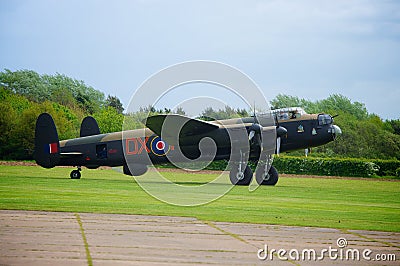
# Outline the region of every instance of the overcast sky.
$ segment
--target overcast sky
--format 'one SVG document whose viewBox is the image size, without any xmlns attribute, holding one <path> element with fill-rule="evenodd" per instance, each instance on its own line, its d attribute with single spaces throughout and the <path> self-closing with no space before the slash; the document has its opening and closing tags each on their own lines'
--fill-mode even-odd
<svg viewBox="0 0 400 266">
<path fill-rule="evenodd" d="M 154 0 L 130 1 L 72 1 L 34 0 L 30 1 L 0 0 L 0 69 L 30 69 L 42 74 L 53 74 L 57 72 L 81 80 L 106 94 L 117 95 L 126 107 L 134 90 L 151 75 L 168 66 L 190 60 L 210 60 L 226 63 L 239 69 L 251 77 L 261 88 L 269 100 L 282 93 L 314 100 L 322 99 L 333 93 L 340 93 L 355 101 L 364 102 L 370 113 L 376 113 L 383 118 L 399 119 L 400 113 L 400 1 L 353 1 L 349 0 L 321 1 L 163 1 Z"/>
</svg>

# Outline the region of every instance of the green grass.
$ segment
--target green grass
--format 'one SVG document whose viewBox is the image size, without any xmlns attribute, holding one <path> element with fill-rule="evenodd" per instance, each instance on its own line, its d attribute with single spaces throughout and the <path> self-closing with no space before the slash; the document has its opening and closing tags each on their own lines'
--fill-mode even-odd
<svg viewBox="0 0 400 266">
<path fill-rule="evenodd" d="M 400 182 L 361 179 L 357 180 L 313 178 L 295 178 L 287 177 L 281 178 L 275 187 L 259 187 L 256 191 L 250 192 L 247 187 L 235 187 L 221 198 L 205 205 L 193 207 L 184 207 L 167 204 L 150 196 L 130 177 L 111 170 L 90 170 L 84 169 L 82 179 L 78 180 L 69 179 L 70 168 L 45 169 L 31 166 L 8 166 L 0 165 L 0 209 L 57 211 L 159 215 L 195 217 L 202 220 L 307 226 L 389 231 L 400 232 Z M 203 174 L 190 174 L 167 172 L 164 175 L 182 185 L 197 186 L 212 179 L 217 175 Z M 176 193 L 175 197 L 186 196 Z M 211 186 L 210 193 L 214 192 Z"/>
</svg>

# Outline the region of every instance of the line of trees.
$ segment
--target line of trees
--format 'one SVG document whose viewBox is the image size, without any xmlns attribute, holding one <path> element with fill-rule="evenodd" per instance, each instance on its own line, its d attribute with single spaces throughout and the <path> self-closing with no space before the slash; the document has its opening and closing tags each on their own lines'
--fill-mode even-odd
<svg viewBox="0 0 400 266">
<path fill-rule="evenodd" d="M 41 112 L 48 112 L 53 116 L 58 130 L 60 139 L 65 139 L 78 137 L 80 125 L 83 118 L 88 115 L 92 115 L 98 122 L 100 128 L 103 133 L 120 131 L 125 120 L 124 129 L 143 128 L 142 122 L 148 114 L 173 113 L 185 114 L 184 109 L 172 110 L 166 108 L 158 110 L 152 106 L 142 107 L 136 113 L 125 114 L 121 101 L 115 96 L 108 96 L 84 83 L 61 74 L 49 75 L 42 75 L 30 70 L 11 71 L 6 69 L 0 75 L 0 159 L 31 159 L 34 146 L 34 131 L 36 119 Z M 339 140 L 313 150 L 311 156 L 347 157 L 393 159 L 400 159 L 400 119 L 383 121 L 378 115 L 369 114 L 364 104 L 352 101 L 343 95 L 332 95 L 325 99 L 318 101 L 312 101 L 288 95 L 279 95 L 270 102 L 273 109 L 295 106 L 303 107 L 307 113 L 327 113 L 340 116 L 335 118 L 335 123 L 342 127 L 343 135 Z M 215 110 L 208 106 L 198 117 L 205 120 L 250 116 L 252 110 L 237 109 L 227 106 L 223 109 Z M 293 153 L 295 155 L 304 155 L 301 151 Z"/>
<path fill-rule="evenodd" d="M 115 96 L 108 95 L 106 99 L 103 93 L 87 85 L 83 82 L 58 73 L 54 75 L 42 75 L 30 70 L 20 70 L 15 72 L 5 69 L 0 75 L 0 159 L 31 159 L 34 146 L 34 130 L 37 117 L 41 112 L 49 112 L 53 117 L 57 127 L 60 139 L 76 138 L 79 134 L 80 124 L 84 116 L 91 115 L 97 119 L 101 128 L 105 133 L 120 129 L 124 118 L 122 102 Z"/>
<path fill-rule="evenodd" d="M 327 113 L 333 115 L 339 115 L 335 119 L 335 124 L 341 127 L 343 133 L 339 140 L 335 141 L 323 146 L 315 148 L 313 151 L 315 156 L 367 158 L 396 159 L 400 159 L 400 119 L 383 121 L 380 117 L 375 114 L 369 114 L 364 104 L 359 102 L 353 102 L 348 98 L 342 95 L 334 94 L 325 99 L 317 101 L 312 101 L 296 97 L 281 94 L 271 101 L 271 108 L 275 109 L 290 106 L 299 106 L 309 113 Z M 299 155 L 299 152 L 293 154 Z"/>
</svg>

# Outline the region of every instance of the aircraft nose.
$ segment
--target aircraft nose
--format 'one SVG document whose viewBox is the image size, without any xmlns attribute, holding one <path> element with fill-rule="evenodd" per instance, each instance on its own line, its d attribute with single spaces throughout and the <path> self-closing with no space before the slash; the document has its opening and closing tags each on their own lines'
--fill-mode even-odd
<svg viewBox="0 0 400 266">
<path fill-rule="evenodd" d="M 339 126 L 335 125 L 332 125 L 331 128 L 331 132 L 334 138 L 334 140 L 337 136 L 342 134 L 342 131 Z"/>
</svg>

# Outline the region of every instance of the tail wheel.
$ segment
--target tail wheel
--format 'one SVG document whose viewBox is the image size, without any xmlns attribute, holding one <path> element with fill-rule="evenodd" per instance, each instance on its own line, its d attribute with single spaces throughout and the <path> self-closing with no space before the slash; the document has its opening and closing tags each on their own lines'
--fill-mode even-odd
<svg viewBox="0 0 400 266">
<path fill-rule="evenodd" d="M 264 167 L 258 167 L 256 171 L 256 180 L 259 185 L 267 185 L 274 186 L 278 182 L 279 176 L 277 169 L 275 167 L 271 166 L 267 174 L 265 174 L 265 172 Z"/>
<path fill-rule="evenodd" d="M 239 167 L 237 166 L 232 166 L 232 168 L 230 172 L 230 180 L 233 185 L 246 186 L 248 186 L 251 182 L 253 174 L 252 170 L 251 169 L 247 164 L 244 170 L 245 171 L 239 171 Z"/>
<path fill-rule="evenodd" d="M 73 170 L 70 174 L 71 179 L 79 179 L 81 178 L 81 174 L 79 170 Z"/>
</svg>

